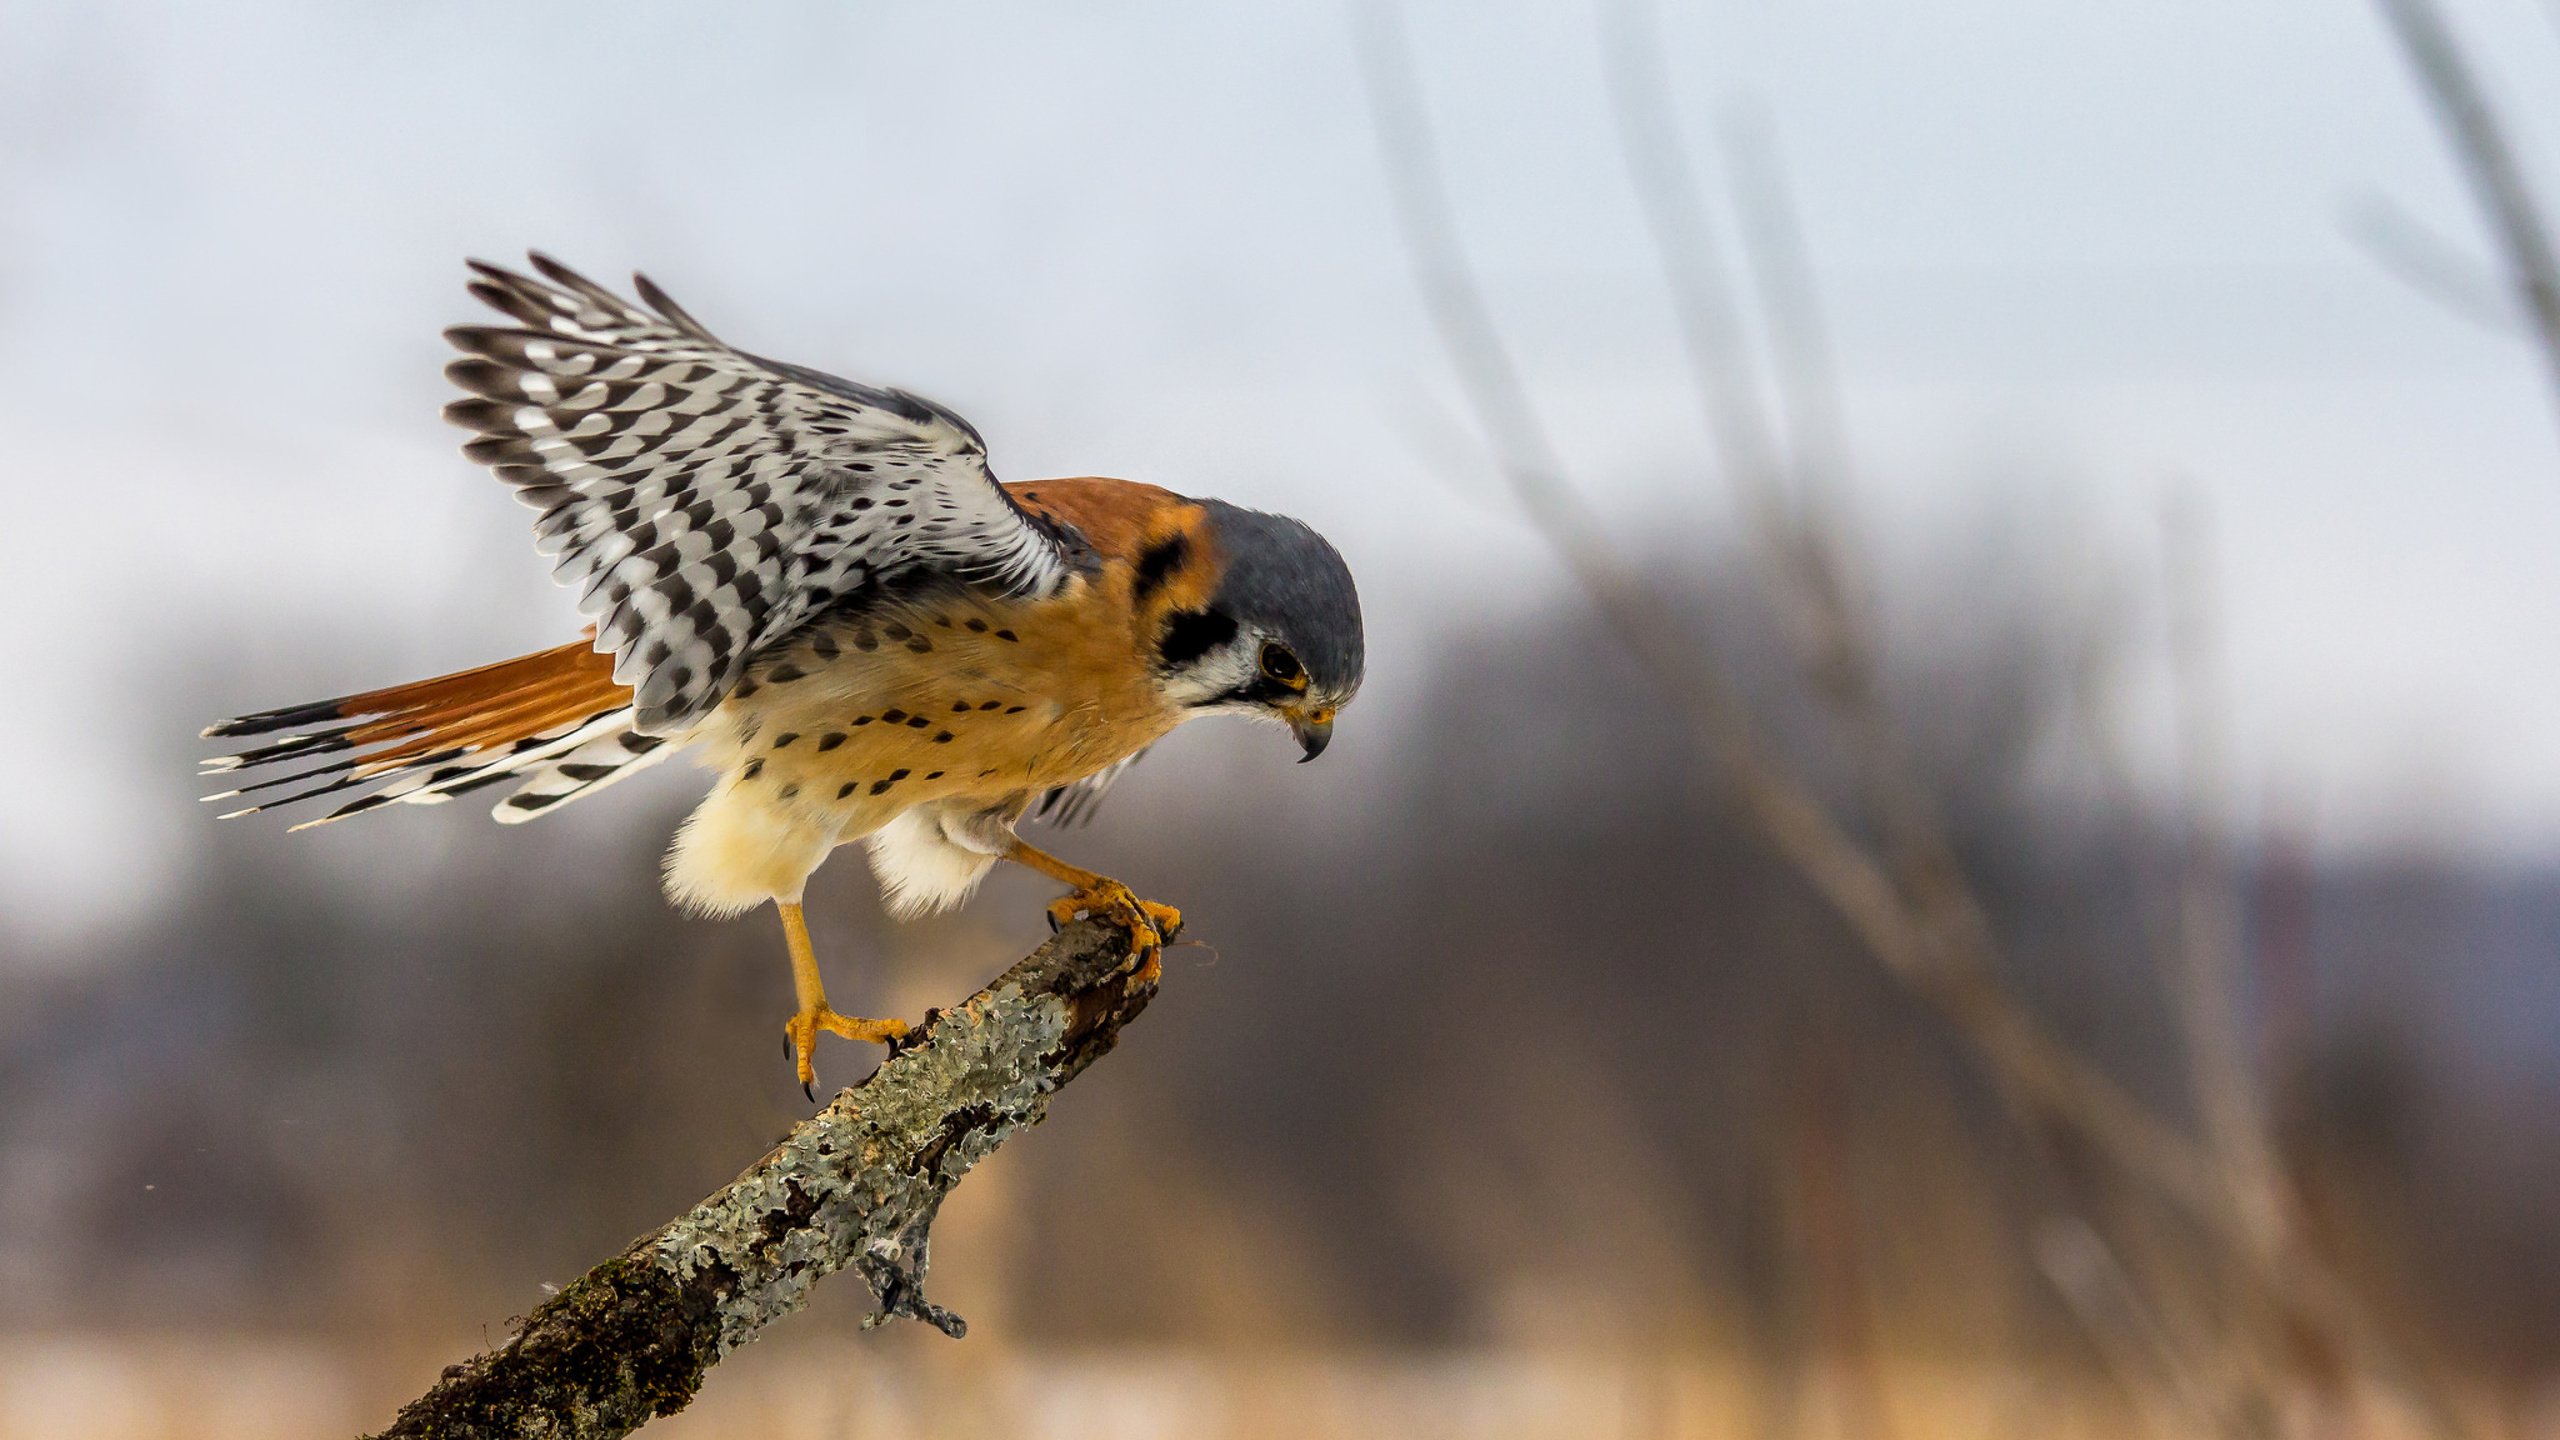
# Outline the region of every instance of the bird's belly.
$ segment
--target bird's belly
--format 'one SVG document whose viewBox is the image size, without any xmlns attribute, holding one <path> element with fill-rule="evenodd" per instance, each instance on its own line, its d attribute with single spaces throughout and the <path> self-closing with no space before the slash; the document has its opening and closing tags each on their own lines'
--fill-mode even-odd
<svg viewBox="0 0 2560 1440">
<path fill-rule="evenodd" d="M 1165 735 L 1179 719 L 1143 673 L 1101 659 L 1086 637 L 1038 625 L 1038 615 L 957 603 L 890 621 L 873 620 L 824 631 L 758 672 L 698 732 L 705 761 L 725 773 L 739 800 L 762 801 L 797 812 L 851 840 L 901 812 L 927 802 L 1000 806 L 1085 777 L 1135 753 Z"/>
</svg>

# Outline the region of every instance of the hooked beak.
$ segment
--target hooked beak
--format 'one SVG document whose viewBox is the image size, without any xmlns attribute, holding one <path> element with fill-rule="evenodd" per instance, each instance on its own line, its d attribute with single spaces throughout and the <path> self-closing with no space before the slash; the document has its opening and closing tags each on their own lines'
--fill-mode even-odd
<svg viewBox="0 0 2560 1440">
<path fill-rule="evenodd" d="M 1327 707 L 1291 715 L 1288 719 L 1289 726 L 1302 748 L 1301 764 L 1315 760 L 1326 748 L 1333 734 L 1335 710 Z"/>
</svg>

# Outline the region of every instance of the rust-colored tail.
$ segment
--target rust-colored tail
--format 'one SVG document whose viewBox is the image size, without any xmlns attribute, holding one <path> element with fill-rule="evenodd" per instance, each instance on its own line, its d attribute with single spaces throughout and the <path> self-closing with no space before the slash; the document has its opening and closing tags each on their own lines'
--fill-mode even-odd
<svg viewBox="0 0 2560 1440">
<path fill-rule="evenodd" d="M 229 812 L 238 815 L 375 783 L 381 787 L 310 823 L 320 823 L 397 801 L 431 803 L 517 775 L 528 782 L 497 809 L 500 820 L 524 820 L 606 783 L 662 752 L 665 741 L 630 731 L 632 691 L 612 679 L 613 658 L 576 643 L 424 681 L 235 718 L 205 729 L 206 738 L 277 735 L 261 746 L 204 762 L 208 775 L 327 756 L 324 763 L 206 798 L 223 799 L 310 780 L 311 787 Z"/>
</svg>

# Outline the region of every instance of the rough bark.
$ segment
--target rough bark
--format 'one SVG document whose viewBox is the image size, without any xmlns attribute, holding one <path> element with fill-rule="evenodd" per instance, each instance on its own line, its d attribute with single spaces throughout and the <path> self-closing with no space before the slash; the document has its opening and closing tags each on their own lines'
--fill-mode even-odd
<svg viewBox="0 0 2560 1440">
<path fill-rule="evenodd" d="M 1078 921 L 956 1009 L 931 1014 L 919 1034 L 862 1083 L 843 1092 L 731 1184 L 580 1278 L 534 1312 L 504 1345 L 447 1369 L 436 1386 L 402 1411 L 384 1436 L 471 1440 L 621 1436 L 690 1402 L 712 1364 L 803 1304 L 819 1279 L 849 1265 L 868 1283 L 881 1307 L 869 1323 L 911 1317 L 959 1338 L 966 1324 L 924 1296 L 929 1228 L 942 1201 L 968 1170 L 1017 1130 L 1042 1120 L 1051 1094 L 1114 1045 L 1120 1028 L 1146 1007 L 1155 985 L 1133 979 L 1129 937 L 1104 923 Z"/>
</svg>

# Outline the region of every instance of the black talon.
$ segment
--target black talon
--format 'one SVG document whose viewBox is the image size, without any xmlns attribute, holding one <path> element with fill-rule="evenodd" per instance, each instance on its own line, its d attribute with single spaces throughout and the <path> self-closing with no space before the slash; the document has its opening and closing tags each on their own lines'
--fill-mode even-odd
<svg viewBox="0 0 2560 1440">
<path fill-rule="evenodd" d="M 931 1027 L 938 1010 L 928 1009 L 921 1024 L 900 1035 L 887 1039 L 884 1043 L 887 1058 L 892 1059 L 921 1043 L 925 1031 Z"/>
<path fill-rule="evenodd" d="M 1053 935 L 1059 933 L 1062 927 L 1058 918 L 1054 912 L 1044 912 L 1049 928 Z"/>
<path fill-rule="evenodd" d="M 814 1092 L 813 1082 L 803 1082 L 804 1095 L 813 1103 L 815 1098 Z"/>
</svg>

